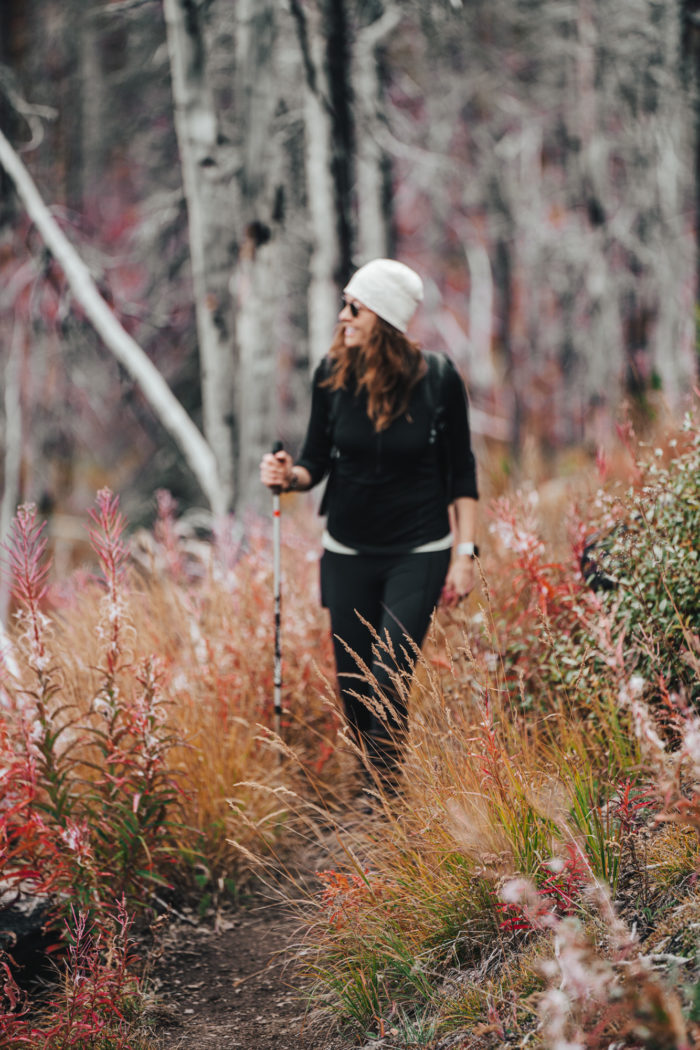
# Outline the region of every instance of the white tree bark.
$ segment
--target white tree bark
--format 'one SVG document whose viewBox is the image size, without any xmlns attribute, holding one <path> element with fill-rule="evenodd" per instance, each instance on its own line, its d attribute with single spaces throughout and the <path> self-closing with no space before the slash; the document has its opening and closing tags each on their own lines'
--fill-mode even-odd
<svg viewBox="0 0 700 1050">
<path fill-rule="evenodd" d="M 0 131 L 0 163 L 12 179 L 22 202 L 50 251 L 63 270 L 73 295 L 109 350 L 120 362 L 137 383 L 162 424 L 179 445 L 213 512 L 217 515 L 224 514 L 227 508 L 214 454 L 201 433 L 168 387 L 164 379 L 144 352 L 122 326 L 112 310 L 100 294 L 89 271 L 48 210 L 26 168 L 4 135 Z"/>
<path fill-rule="evenodd" d="M 483 244 L 474 238 L 469 238 L 465 244 L 465 253 L 468 263 L 470 279 L 469 308 L 470 337 L 469 341 L 470 349 L 468 372 L 471 382 L 477 387 L 483 390 L 491 389 L 495 382 L 495 372 L 492 354 L 492 327 L 494 312 L 494 285 L 489 256 Z"/>
<path fill-rule="evenodd" d="M 689 182 L 688 173 L 692 168 L 692 142 L 686 120 L 687 108 L 677 71 L 681 66 L 681 32 L 680 11 L 674 4 L 663 10 L 663 21 L 659 35 L 665 55 L 664 68 L 666 87 L 658 116 L 649 129 L 649 153 L 656 158 L 656 186 L 652 191 L 663 226 L 667 230 L 675 232 L 675 243 L 663 253 L 653 251 L 654 285 L 658 287 L 658 315 L 651 343 L 653 365 L 663 393 L 670 405 L 677 406 L 694 383 L 696 372 L 696 336 L 693 305 L 694 282 L 687 280 L 692 271 L 694 247 L 684 210 L 684 191 Z"/>
<path fill-rule="evenodd" d="M 269 494 L 259 482 L 259 464 L 263 454 L 269 451 L 279 435 L 275 431 L 277 392 L 274 346 L 274 323 L 280 276 L 277 264 L 278 249 L 274 241 L 258 245 L 251 236 L 246 242 L 236 273 L 238 361 L 239 479 L 241 504 L 262 511 L 268 508 Z"/>
<path fill-rule="evenodd" d="M 315 3 L 304 11 L 299 4 L 294 10 L 305 72 L 304 103 L 305 166 L 311 247 L 307 299 L 309 339 L 309 364 L 312 371 L 327 352 L 337 322 L 338 292 L 334 277 L 339 267 L 340 249 L 338 241 L 332 166 L 332 134 L 328 79 L 324 47 L 325 43 L 321 22 L 323 13 Z"/>
<path fill-rule="evenodd" d="M 383 153 L 380 144 L 380 128 L 382 121 L 382 92 L 377 61 L 377 48 L 398 25 L 402 17 L 399 8 L 391 4 L 377 20 L 358 32 L 353 49 L 353 85 L 355 101 L 357 192 L 358 258 L 363 262 L 375 257 L 384 257 L 388 254 L 389 240 L 388 216 L 384 201 L 384 178 L 382 170 Z"/>
<path fill-rule="evenodd" d="M 207 82 L 202 26 L 195 14 L 196 5 L 183 0 L 164 0 L 164 7 L 175 109 L 175 120 L 188 214 L 189 238 L 200 362 L 204 434 L 216 458 L 224 506 L 230 508 L 234 495 L 233 395 L 234 391 L 233 372 L 232 307 L 229 293 L 230 267 L 227 258 L 226 209 L 220 186 L 222 178 L 218 144 L 218 123 L 213 97 Z"/>
<path fill-rule="evenodd" d="M 240 504 L 257 510 L 268 509 L 268 493 L 259 482 L 259 461 L 277 437 L 277 371 L 279 302 L 285 298 L 285 276 L 280 261 L 279 233 L 284 211 L 278 200 L 285 190 L 282 151 L 276 118 L 284 85 L 277 64 L 283 60 L 277 45 L 279 5 L 275 0 L 238 0 L 235 8 L 236 30 L 235 87 L 237 121 L 241 129 L 239 179 L 241 219 L 245 226 L 233 280 L 236 308 L 238 438 L 237 457 Z"/>
<path fill-rule="evenodd" d="M 589 14 L 580 29 L 579 68 L 587 69 L 586 78 L 579 76 L 578 87 L 587 82 L 589 135 L 584 140 L 582 171 L 585 186 L 592 186 L 605 214 L 606 223 L 589 243 L 595 253 L 588 258 L 589 286 L 599 309 L 589 313 L 607 324 L 580 341 L 580 358 L 586 362 L 590 393 L 615 403 L 625 383 L 648 389 L 658 385 L 671 406 L 678 406 L 696 374 L 692 305 L 693 244 L 685 212 L 692 167 L 692 148 L 687 131 L 689 106 L 681 81 L 681 23 L 678 5 L 659 5 L 643 0 L 617 8 L 598 2 L 595 22 L 589 1 L 579 0 Z M 619 131 L 613 136 L 604 118 L 604 109 L 618 113 Z M 607 63 L 598 58 L 599 83 L 594 83 L 589 52 L 608 57 Z M 634 268 L 619 266 L 620 247 L 634 263 Z M 616 63 L 609 62 L 610 40 L 616 40 Z M 623 191 L 614 173 L 621 170 L 624 175 Z M 595 98 L 600 101 L 600 113 L 595 111 Z"/>
<path fill-rule="evenodd" d="M 337 289 L 333 276 L 339 265 L 339 252 L 331 169 L 330 117 L 323 100 L 307 86 L 305 93 L 305 130 L 306 174 L 312 245 L 309 267 L 308 302 L 309 348 L 309 363 L 312 371 L 327 352 L 337 321 L 338 310 Z"/>
</svg>

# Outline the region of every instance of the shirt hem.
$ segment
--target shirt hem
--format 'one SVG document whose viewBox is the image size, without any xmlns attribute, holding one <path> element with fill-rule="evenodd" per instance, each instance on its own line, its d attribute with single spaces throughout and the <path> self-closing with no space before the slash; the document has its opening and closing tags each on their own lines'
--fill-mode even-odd
<svg viewBox="0 0 700 1050">
<path fill-rule="evenodd" d="M 408 549 L 388 548 L 382 551 L 376 550 L 371 553 L 408 553 L 415 554 L 436 552 L 451 549 L 453 542 L 453 537 L 450 533 L 437 540 L 427 542 Z M 344 544 L 337 540 L 325 529 L 322 536 L 322 545 L 324 549 L 333 553 L 348 555 L 360 555 L 362 551 Z"/>
</svg>

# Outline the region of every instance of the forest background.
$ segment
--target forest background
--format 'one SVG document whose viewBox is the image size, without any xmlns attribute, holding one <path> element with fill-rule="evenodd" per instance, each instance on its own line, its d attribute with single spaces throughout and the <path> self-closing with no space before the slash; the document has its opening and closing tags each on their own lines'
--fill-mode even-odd
<svg viewBox="0 0 700 1050">
<path fill-rule="evenodd" d="M 573 447 L 591 456 L 609 447 L 621 406 L 629 397 L 644 410 L 677 412 L 695 379 L 697 4 L 665 0 L 550 2 L 280 0 L 112 0 L 5 0 L 0 11 L 0 120 L 4 135 L 0 219 L 0 364 L 4 380 L 1 532 L 6 533 L 17 505 L 32 500 L 52 516 L 53 539 L 68 552 L 95 491 L 106 484 L 119 493 L 132 524 L 152 522 L 157 488 L 168 489 L 184 509 L 208 505 L 216 512 L 262 508 L 257 462 L 276 437 L 297 450 L 308 407 L 309 373 L 330 342 L 342 287 L 354 267 L 374 255 L 396 255 L 416 267 L 426 280 L 426 299 L 413 332 L 430 349 L 448 348 L 469 383 L 474 435 L 487 486 Z"/>
</svg>

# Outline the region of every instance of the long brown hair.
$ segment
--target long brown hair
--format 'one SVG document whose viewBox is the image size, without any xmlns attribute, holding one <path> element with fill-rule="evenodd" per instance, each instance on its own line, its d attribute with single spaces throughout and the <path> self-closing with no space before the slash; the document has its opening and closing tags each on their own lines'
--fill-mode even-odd
<svg viewBox="0 0 700 1050">
<path fill-rule="evenodd" d="M 333 390 L 354 388 L 355 392 L 366 391 L 368 414 L 377 432 L 384 430 L 407 409 L 412 390 L 426 372 L 426 365 L 418 345 L 410 340 L 400 331 L 377 316 L 375 324 L 367 343 L 363 348 L 344 346 L 343 325 L 338 327 L 328 355 L 332 363 L 331 374 L 321 383 Z"/>
</svg>

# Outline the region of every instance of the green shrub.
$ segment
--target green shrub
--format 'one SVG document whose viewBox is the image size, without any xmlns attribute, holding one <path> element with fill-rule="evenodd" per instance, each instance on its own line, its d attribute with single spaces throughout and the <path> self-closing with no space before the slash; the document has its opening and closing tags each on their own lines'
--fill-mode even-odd
<svg viewBox="0 0 700 1050">
<path fill-rule="evenodd" d="M 700 628 L 700 432 L 696 427 L 689 447 L 664 466 L 660 448 L 645 467 L 641 487 L 630 493 L 623 528 L 617 528 L 610 536 L 609 561 L 616 587 L 604 593 L 603 602 L 614 618 L 616 636 L 625 635 L 628 654 L 636 660 L 634 670 L 648 680 L 663 678 L 667 689 L 682 691 L 690 700 L 700 697 L 698 682 L 698 632 Z"/>
</svg>

